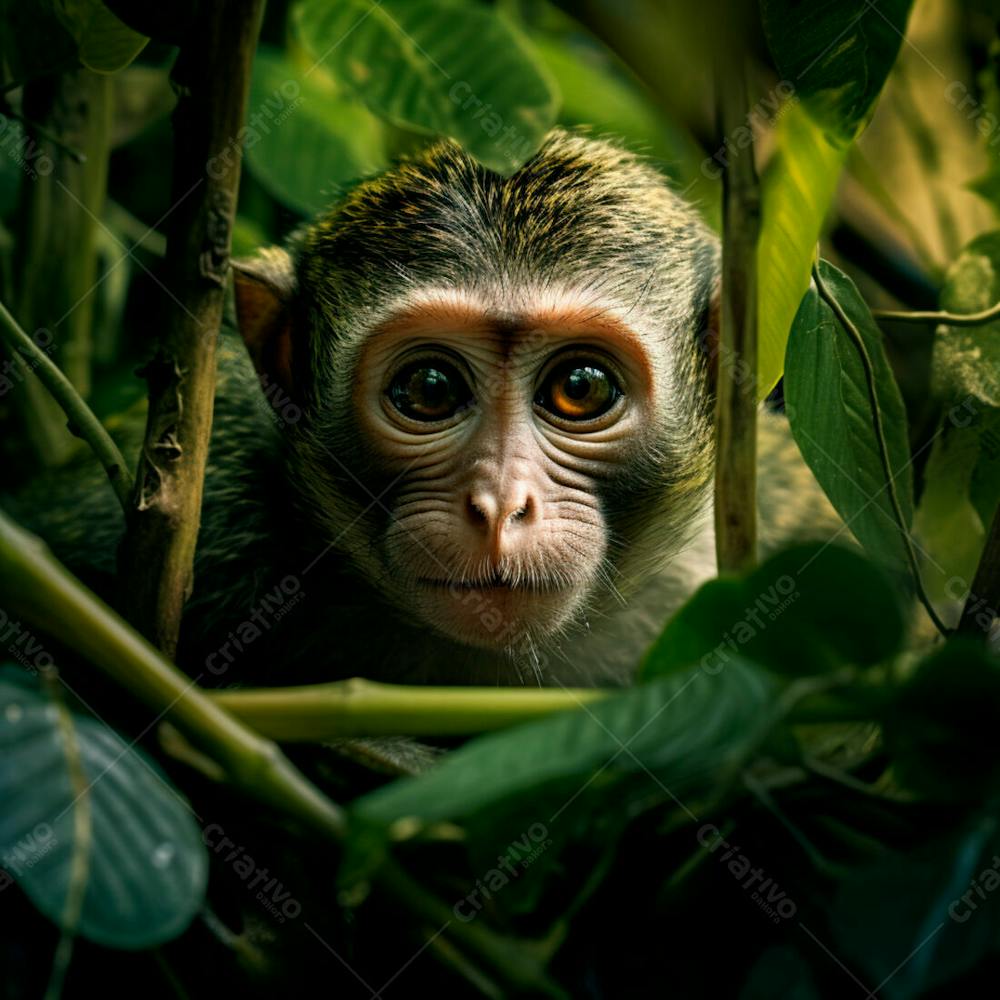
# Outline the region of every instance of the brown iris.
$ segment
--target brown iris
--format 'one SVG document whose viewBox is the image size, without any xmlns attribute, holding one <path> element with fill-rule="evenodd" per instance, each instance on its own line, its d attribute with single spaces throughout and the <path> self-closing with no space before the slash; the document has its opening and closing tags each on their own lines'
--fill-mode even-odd
<svg viewBox="0 0 1000 1000">
<path fill-rule="evenodd" d="M 570 361 L 557 366 L 549 375 L 536 396 L 536 403 L 562 419 L 580 421 L 594 419 L 608 411 L 622 393 L 611 374 L 595 364 Z"/>
<path fill-rule="evenodd" d="M 392 403 L 399 412 L 412 419 L 429 422 L 444 420 L 451 416 L 463 405 L 470 401 L 471 393 L 465 381 L 455 368 L 445 362 L 434 360 L 413 363 L 400 371 L 389 386 L 387 392 Z"/>
</svg>

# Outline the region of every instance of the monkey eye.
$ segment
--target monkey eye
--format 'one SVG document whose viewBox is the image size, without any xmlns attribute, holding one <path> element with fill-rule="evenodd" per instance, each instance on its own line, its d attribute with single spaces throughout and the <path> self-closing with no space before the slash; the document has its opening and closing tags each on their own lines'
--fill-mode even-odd
<svg viewBox="0 0 1000 1000">
<path fill-rule="evenodd" d="M 399 412 L 410 419 L 427 422 L 440 421 L 451 417 L 461 406 L 471 401 L 471 393 L 464 379 L 453 366 L 436 359 L 432 361 L 419 361 L 406 366 L 394 378 L 386 390 L 390 400 Z"/>
<path fill-rule="evenodd" d="M 565 420 L 580 421 L 595 419 L 608 411 L 622 394 L 613 376 L 606 370 L 591 362 L 582 362 L 578 359 L 564 362 L 553 369 L 536 394 L 535 402 L 554 415 Z"/>
</svg>

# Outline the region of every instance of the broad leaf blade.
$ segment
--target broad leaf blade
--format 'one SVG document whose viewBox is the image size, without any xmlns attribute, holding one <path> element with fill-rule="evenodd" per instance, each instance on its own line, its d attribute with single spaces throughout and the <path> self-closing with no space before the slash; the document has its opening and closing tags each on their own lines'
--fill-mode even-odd
<svg viewBox="0 0 1000 1000">
<path fill-rule="evenodd" d="M 395 124 L 452 137 L 483 165 L 505 175 L 514 171 L 536 152 L 555 120 L 558 101 L 556 87 L 515 28 L 503 16 L 485 7 L 418 0 L 377 3 L 372 0 L 305 0 L 293 9 L 293 22 L 305 49 L 340 81 L 353 88 L 372 110 Z"/>
<path fill-rule="evenodd" d="M 883 661 L 898 650 L 905 634 L 902 613 L 891 583 L 858 552 L 830 543 L 810 543 L 791 547 L 772 557 L 741 579 L 719 579 L 708 582 L 680 609 L 646 655 L 642 668 L 643 677 L 662 676 L 696 664 L 708 671 L 721 671 L 735 656 L 746 657 L 780 674 L 811 675 L 849 665 L 870 666 Z"/>
<path fill-rule="evenodd" d="M 803 456 L 838 513 L 869 553 L 883 566 L 901 569 L 908 565 L 905 544 L 890 497 L 890 492 L 880 455 L 863 363 L 856 345 L 814 288 L 809 289 L 796 315 L 786 356 L 785 399 L 792 432 Z M 913 478 L 907 434 L 907 418 L 900 393 L 884 352 L 881 334 L 850 278 L 825 261 L 820 263 L 820 273 L 826 286 L 861 334 L 873 365 L 875 390 L 888 452 L 889 471 L 902 514 L 903 527 L 908 530 L 913 516 Z"/>
<path fill-rule="evenodd" d="M 282 203 L 307 217 L 322 211 L 339 194 L 341 187 L 383 167 L 387 163 L 382 126 L 361 103 L 349 96 L 328 93 L 313 75 L 298 68 L 276 50 L 262 47 L 256 53 L 248 105 L 248 124 L 244 141 L 248 167 L 265 188 Z"/>
<path fill-rule="evenodd" d="M 793 320 L 810 280 L 810 268 L 826 215 L 833 200 L 848 148 L 847 144 L 833 141 L 813 123 L 801 105 L 791 103 L 783 113 L 776 132 L 777 148 L 773 158 L 762 176 L 762 222 L 757 254 L 759 297 L 758 395 L 765 398 L 782 375 L 787 343 Z"/>
<path fill-rule="evenodd" d="M 153 763 L 102 723 L 88 717 L 71 715 L 75 738 L 87 782 L 91 822 L 88 843 L 80 844 L 75 834 L 75 808 L 79 793 L 72 780 L 58 710 L 43 693 L 21 681 L 14 667 L 0 675 L 0 800 L 0 839 L 5 867 L 43 914 L 58 923 L 64 916 L 74 851 L 87 849 L 87 884 L 77 931 L 84 937 L 109 947 L 135 949 L 154 947 L 182 933 L 203 901 L 207 878 L 207 854 L 191 812 Z"/>
<path fill-rule="evenodd" d="M 628 777 L 642 777 L 647 795 L 651 789 L 683 800 L 707 794 L 757 742 L 768 725 L 772 684 L 760 671 L 738 658 L 718 675 L 699 670 L 659 680 L 581 709 L 473 740 L 422 777 L 399 780 L 360 799 L 352 809 L 351 872 L 363 871 L 376 864 L 391 834 L 415 835 L 433 824 L 447 820 L 465 823 L 473 835 L 499 847 L 516 840 L 526 814 L 557 832 L 572 824 L 583 809 L 589 817 L 600 808 L 624 815 L 626 802 L 617 794 Z"/>
</svg>

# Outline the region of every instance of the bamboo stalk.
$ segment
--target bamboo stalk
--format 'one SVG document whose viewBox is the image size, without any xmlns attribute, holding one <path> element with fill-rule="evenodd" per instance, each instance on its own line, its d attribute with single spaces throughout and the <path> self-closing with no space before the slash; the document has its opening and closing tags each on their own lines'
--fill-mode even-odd
<svg viewBox="0 0 1000 1000">
<path fill-rule="evenodd" d="M 717 389 L 716 428 L 715 523 L 718 571 L 742 571 L 752 566 L 756 558 L 757 277 L 756 250 L 760 227 L 760 193 L 752 144 L 742 151 L 730 149 L 723 171 L 723 213 L 721 319 Z M 718 47 L 716 78 L 718 118 L 724 137 L 746 126 L 749 105 L 744 56 L 731 25 L 728 45 Z"/>
<path fill-rule="evenodd" d="M 212 700 L 263 735 L 282 742 L 317 742 L 338 737 L 392 735 L 429 736 L 468 735 L 507 727 L 603 699 L 610 692 L 591 689 L 540 689 L 410 686 L 386 684 L 355 678 L 343 681 L 287 688 L 224 691 L 211 694 Z"/>
<path fill-rule="evenodd" d="M 212 421 L 216 367 L 216 345 L 221 322 L 241 162 L 240 132 L 245 116 L 251 69 L 264 0 L 222 0 L 200 5 L 194 25 L 182 48 L 174 74 L 182 95 L 174 115 L 175 143 L 172 208 L 167 236 L 165 326 L 156 356 L 147 368 L 150 402 L 144 445 L 137 474 L 135 505 L 130 515 L 121 560 L 121 605 L 137 628 L 171 658 L 175 651 L 183 608 L 192 585 L 192 567 L 200 520 L 204 475 Z"/>
<path fill-rule="evenodd" d="M 90 392 L 98 226 L 107 187 L 113 97 L 110 77 L 84 69 L 77 69 L 31 81 L 24 87 L 23 122 L 31 156 L 22 185 L 23 194 L 15 222 L 19 250 L 13 308 L 28 331 L 44 330 L 52 339 L 55 361 L 83 399 Z M 66 435 L 58 408 L 37 384 L 29 381 L 15 400 L 33 456 L 45 466 L 58 465 L 69 457 L 74 442 Z"/>
<path fill-rule="evenodd" d="M 303 820 L 340 838 L 346 829 L 342 811 L 318 791 L 287 760 L 274 744 L 258 736 L 211 700 L 198 686 L 168 661 L 115 612 L 85 588 L 53 557 L 42 542 L 0 512 L 0 596 L 7 611 L 18 614 L 96 664 L 126 690 L 170 721 L 202 749 L 220 762 L 236 785 L 252 795 L 284 808 Z"/>
</svg>

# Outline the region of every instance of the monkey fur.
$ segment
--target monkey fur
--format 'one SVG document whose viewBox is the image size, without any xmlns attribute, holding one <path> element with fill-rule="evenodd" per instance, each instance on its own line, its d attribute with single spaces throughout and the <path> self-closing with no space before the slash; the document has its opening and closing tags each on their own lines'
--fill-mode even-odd
<svg viewBox="0 0 1000 1000">
<path fill-rule="evenodd" d="M 451 141 L 439 142 L 376 179 L 363 182 L 283 248 L 236 265 L 236 302 L 243 340 L 224 334 L 193 594 L 186 611 L 178 660 L 203 683 L 294 683 L 360 675 L 402 683 L 618 685 L 628 683 L 643 652 L 678 605 L 716 572 L 712 519 L 713 443 L 713 300 L 719 281 L 718 239 L 654 169 L 611 143 L 556 130 L 533 159 L 509 179 L 487 172 Z M 576 499 L 546 536 L 544 559 L 528 549 L 489 570 L 529 590 L 521 602 L 547 601 L 543 612 L 520 628 L 506 586 L 493 597 L 486 586 L 456 585 L 422 604 L 414 596 L 425 559 L 441 563 L 440 576 L 459 573 L 450 532 L 428 530 L 424 550 L 392 552 L 412 541 L 398 529 L 411 502 L 419 507 L 428 488 L 404 465 L 388 463 L 358 422 L 359 367 L 374 330 L 428 304 L 456 315 L 488 316 L 510 351 L 540 308 L 581 323 L 617 322 L 642 343 L 652 399 L 602 463 L 573 458 L 571 472 L 546 475 L 546 484 L 565 478 Z M 99 590 L 110 594 L 122 517 L 92 466 L 36 483 L 10 502 L 14 513 L 48 540 L 56 554 Z M 761 412 L 759 444 L 761 554 L 795 536 L 832 537 L 839 523 L 800 458 L 781 415 Z M 571 596 L 530 591 L 534 581 L 547 572 L 572 581 Z M 118 436 L 134 452 L 141 438 L 141 419 L 119 421 Z M 453 477 L 490 462 L 471 452 L 454 459 Z M 442 496 L 434 517 L 452 517 L 451 498 Z M 448 628 L 451 607 L 466 631 Z M 570 545 L 577 523 L 586 543 Z"/>
</svg>

